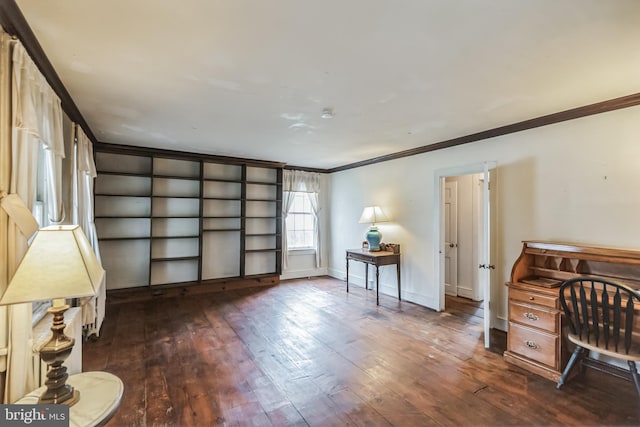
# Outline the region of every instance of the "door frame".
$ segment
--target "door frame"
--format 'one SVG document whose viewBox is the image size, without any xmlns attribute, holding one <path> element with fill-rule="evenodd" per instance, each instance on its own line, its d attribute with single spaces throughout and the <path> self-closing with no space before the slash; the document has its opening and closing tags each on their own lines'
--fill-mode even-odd
<svg viewBox="0 0 640 427">
<path fill-rule="evenodd" d="M 457 196 L 458 182 L 456 181 L 447 182 L 445 177 L 444 187 L 445 191 L 448 184 L 451 188 L 454 195 L 455 193 L 455 201 L 454 203 L 455 211 L 450 212 L 449 219 L 453 220 L 453 224 L 449 223 L 449 231 L 452 231 L 451 227 L 455 227 L 455 236 L 450 236 L 450 243 L 455 243 L 456 247 L 447 247 L 446 235 L 447 229 L 446 225 L 447 223 L 447 217 L 445 216 L 443 220 L 445 225 L 444 231 L 445 237 L 443 248 L 444 249 L 445 267 L 446 265 L 447 253 L 455 252 L 454 264 L 455 272 L 449 272 L 454 274 L 453 284 L 449 283 L 449 295 L 453 290 L 457 296 L 458 288 L 458 277 L 457 273 L 458 267 L 458 247 L 457 249 L 458 235 L 457 231 L 458 223 L 458 201 Z M 445 278 L 445 295 L 446 293 L 447 285 L 446 281 L 447 271 L 446 267 L 443 274 Z M 443 208 L 446 204 L 446 192 L 443 195 Z"/>
<path fill-rule="evenodd" d="M 433 223 L 435 240 L 433 240 L 434 274 L 438 288 L 435 300 L 435 306 L 438 312 L 445 309 L 444 262 L 444 218 L 443 212 L 445 178 L 450 177 L 480 173 L 484 174 L 486 191 L 488 191 L 489 180 L 489 171 L 495 169 L 497 164 L 494 160 L 440 169 L 434 172 L 434 218 Z M 493 321 L 491 307 L 489 303 L 491 292 L 491 279 L 485 281 L 485 285 L 482 293 L 484 297 L 484 317 L 485 331 L 488 331 Z M 480 241 L 490 241 L 492 231 L 490 225 L 492 215 L 486 215 L 484 219 L 483 236 L 478 237 Z M 495 212 L 495 206 L 491 206 L 493 198 L 486 194 L 487 198 L 485 203 L 491 211 Z M 485 334 L 485 347 L 488 347 L 488 334 Z M 484 257 L 490 256 L 490 251 Z M 487 276 L 491 271 L 487 270 Z M 480 262 L 485 263 L 484 259 Z"/>
</svg>

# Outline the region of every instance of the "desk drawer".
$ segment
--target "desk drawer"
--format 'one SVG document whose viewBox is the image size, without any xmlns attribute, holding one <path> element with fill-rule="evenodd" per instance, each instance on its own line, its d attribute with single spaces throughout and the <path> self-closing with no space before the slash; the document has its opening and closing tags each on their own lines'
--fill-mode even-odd
<svg viewBox="0 0 640 427">
<path fill-rule="evenodd" d="M 557 296 L 544 295 L 532 292 L 511 288 L 509 291 L 509 298 L 513 300 L 524 302 L 531 304 L 537 304 L 556 309 L 559 309 L 558 298 Z"/>
<path fill-rule="evenodd" d="M 374 256 L 360 253 L 349 253 L 348 252 L 347 257 L 348 260 L 352 260 L 364 262 L 372 264 L 376 264 L 375 263 L 376 260 Z"/>
<path fill-rule="evenodd" d="M 533 306 L 528 304 L 524 304 L 518 301 L 512 301 L 509 305 L 509 321 L 514 322 L 541 329 L 553 333 L 558 333 L 559 329 L 558 328 L 560 313 L 559 311 L 553 311 L 540 307 Z"/>
<path fill-rule="evenodd" d="M 556 369 L 560 368 L 556 364 L 556 363 L 560 340 L 558 335 L 554 335 L 541 331 L 511 322 L 509 323 L 508 344 L 508 350 Z"/>
</svg>

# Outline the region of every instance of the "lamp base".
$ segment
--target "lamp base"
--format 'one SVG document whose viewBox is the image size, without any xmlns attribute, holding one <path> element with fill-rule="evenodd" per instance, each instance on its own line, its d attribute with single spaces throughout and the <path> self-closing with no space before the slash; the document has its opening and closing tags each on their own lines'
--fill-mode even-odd
<svg viewBox="0 0 640 427">
<path fill-rule="evenodd" d="M 366 235 L 366 239 L 369 245 L 369 251 L 380 251 L 380 244 L 382 237 L 382 235 L 376 226 L 371 226 Z"/>
<path fill-rule="evenodd" d="M 41 358 L 49 367 L 45 384 L 47 388 L 40 398 L 38 403 L 43 404 L 65 404 L 71 406 L 79 400 L 79 392 L 75 390 L 72 386 L 65 384 L 68 376 L 66 367 L 62 366 L 64 362 L 72 351 L 75 339 L 68 337 L 64 334 L 64 312 L 71 306 L 67 305 L 49 307 L 48 312 L 53 314 L 53 324 L 51 328 L 52 335 L 49 341 L 41 348 L 40 353 Z"/>
<path fill-rule="evenodd" d="M 48 393 L 45 391 L 38 401 L 38 404 L 63 404 L 68 406 L 72 406 L 80 400 L 80 392 L 72 387 L 65 384 L 64 388 L 69 390 L 69 393 L 58 394 L 57 396 L 46 397 L 44 396 Z M 62 398 L 64 400 L 58 400 Z"/>
</svg>

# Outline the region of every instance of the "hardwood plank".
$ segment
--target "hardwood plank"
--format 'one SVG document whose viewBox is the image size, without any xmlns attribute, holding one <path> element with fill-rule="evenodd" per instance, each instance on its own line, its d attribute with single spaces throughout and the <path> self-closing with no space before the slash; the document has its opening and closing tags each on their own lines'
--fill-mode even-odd
<svg viewBox="0 0 640 427">
<path fill-rule="evenodd" d="M 100 338 L 85 342 L 83 360 L 85 370 L 105 370 L 120 376 L 126 385 L 121 407 L 108 425 L 203 425 L 291 426 L 524 425 L 625 425 L 640 423 L 634 385 L 591 370 L 557 390 L 554 383 L 505 362 L 500 354 L 484 349 L 482 320 L 474 306 L 463 301 L 450 304 L 450 310 L 440 313 L 381 294 L 380 306 L 375 305 L 375 292 L 353 287 L 347 295 L 343 282 L 328 278 L 285 281 L 276 286 L 189 295 L 107 304 L 107 315 Z"/>
</svg>

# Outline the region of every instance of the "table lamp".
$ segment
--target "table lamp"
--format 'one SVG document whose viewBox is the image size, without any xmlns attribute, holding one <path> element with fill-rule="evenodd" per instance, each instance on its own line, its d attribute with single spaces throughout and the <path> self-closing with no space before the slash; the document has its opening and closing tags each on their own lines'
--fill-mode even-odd
<svg viewBox="0 0 640 427">
<path fill-rule="evenodd" d="M 371 225 L 366 235 L 366 239 L 368 243 L 369 251 L 379 251 L 382 236 L 375 223 L 390 221 L 379 206 L 372 206 L 370 207 L 365 207 L 360 218 L 359 223 L 370 223 Z"/>
<path fill-rule="evenodd" d="M 49 226 L 38 231 L 17 269 L 6 290 L 0 299 L 0 305 L 7 305 L 57 299 L 83 297 L 95 295 L 104 277 L 104 272 L 88 240 L 78 225 L 68 226 Z M 79 392 L 65 382 L 68 377 L 67 368 L 62 365 L 71 352 L 75 341 L 64 334 L 64 313 L 70 306 L 66 304 L 61 305 L 55 304 L 47 310 L 53 314 L 52 338 L 40 349 L 41 359 L 49 366 L 45 383 L 46 389 L 39 399 L 39 404 L 63 404 L 72 405 L 80 399 Z"/>
</svg>

